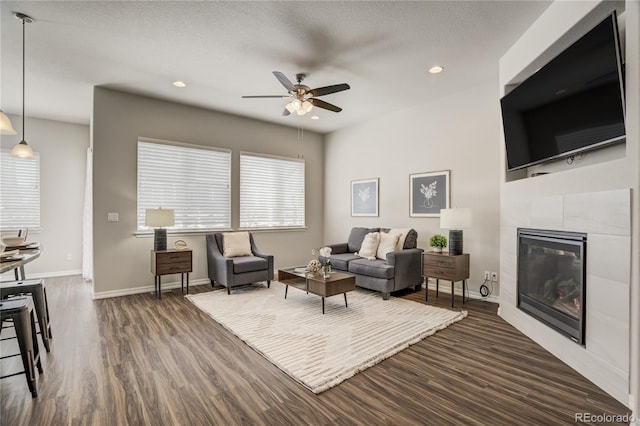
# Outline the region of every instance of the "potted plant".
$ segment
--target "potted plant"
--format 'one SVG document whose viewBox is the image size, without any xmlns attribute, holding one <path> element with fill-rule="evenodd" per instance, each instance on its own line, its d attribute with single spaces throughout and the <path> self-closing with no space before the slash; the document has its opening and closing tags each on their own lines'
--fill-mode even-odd
<svg viewBox="0 0 640 426">
<path fill-rule="evenodd" d="M 443 250 L 443 248 L 447 246 L 447 238 L 440 234 L 436 234 L 431 237 L 430 242 L 430 246 L 433 247 L 433 251 L 441 253 Z"/>
</svg>

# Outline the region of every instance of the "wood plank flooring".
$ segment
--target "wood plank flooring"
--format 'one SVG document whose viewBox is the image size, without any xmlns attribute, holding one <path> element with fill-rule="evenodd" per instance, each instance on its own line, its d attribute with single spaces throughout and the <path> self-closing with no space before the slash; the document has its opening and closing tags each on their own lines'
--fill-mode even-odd
<svg viewBox="0 0 640 426">
<path fill-rule="evenodd" d="M 625 414 L 630 411 L 498 317 L 497 305 L 479 301 L 467 302 L 468 317 L 318 396 L 308 391 L 183 298 L 179 289 L 165 294 L 159 301 L 151 293 L 95 301 L 91 300 L 91 286 L 75 276 L 46 279 L 53 330 L 52 351 L 43 355 L 44 374 L 39 377 L 39 397 L 32 400 L 23 375 L 0 380 L 0 425 L 324 425 L 558 425 L 574 423 L 574 413 Z M 18 358 L 1 361 L 2 375 L 19 369 Z M 449 308 L 451 296 L 441 293 L 438 302 L 430 292 L 429 303 Z M 405 292 L 400 296 L 424 304 L 424 290 L 417 293 Z M 13 341 L 3 341 L 0 350 L 3 355 L 16 350 Z M 208 286 L 191 287 L 192 292 L 211 291 Z M 4 330 L 1 337 L 9 337 L 13 330 Z"/>
</svg>

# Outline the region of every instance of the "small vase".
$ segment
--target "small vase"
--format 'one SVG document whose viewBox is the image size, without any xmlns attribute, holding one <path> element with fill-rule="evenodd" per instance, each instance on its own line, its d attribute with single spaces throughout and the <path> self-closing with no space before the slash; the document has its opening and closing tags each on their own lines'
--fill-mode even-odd
<svg viewBox="0 0 640 426">
<path fill-rule="evenodd" d="M 440 253 L 442 253 L 443 249 L 440 247 L 433 247 L 433 252 Z"/>
</svg>

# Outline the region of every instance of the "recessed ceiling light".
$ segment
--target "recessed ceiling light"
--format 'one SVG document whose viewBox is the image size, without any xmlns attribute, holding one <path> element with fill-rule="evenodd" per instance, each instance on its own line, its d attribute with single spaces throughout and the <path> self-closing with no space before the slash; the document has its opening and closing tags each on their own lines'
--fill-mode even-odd
<svg viewBox="0 0 640 426">
<path fill-rule="evenodd" d="M 315 120 L 319 120 L 320 117 L 316 115 L 314 115 L 310 117 L 312 118 L 310 119 Z"/>
<path fill-rule="evenodd" d="M 186 83 L 185 83 L 181 81 L 174 81 L 173 84 L 176 87 L 182 88 L 186 87 Z"/>
<path fill-rule="evenodd" d="M 443 71 L 445 69 L 441 66 L 438 65 L 431 67 L 428 72 L 432 74 L 437 74 Z"/>
</svg>

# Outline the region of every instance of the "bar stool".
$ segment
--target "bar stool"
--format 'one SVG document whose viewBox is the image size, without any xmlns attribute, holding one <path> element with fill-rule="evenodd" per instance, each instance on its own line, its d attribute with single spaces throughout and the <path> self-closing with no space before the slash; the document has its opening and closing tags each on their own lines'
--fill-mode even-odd
<svg viewBox="0 0 640 426">
<path fill-rule="evenodd" d="M 39 325 L 41 335 L 46 351 L 50 353 L 50 339 L 52 338 L 49 311 L 44 280 L 40 279 L 30 279 L 28 280 L 10 281 L 0 282 L 0 298 L 5 299 L 10 296 L 14 296 L 22 294 L 28 294 L 32 296 Z"/>
<path fill-rule="evenodd" d="M 43 373 L 36 334 L 33 303 L 31 298 L 15 298 L 13 299 L 0 301 L 0 318 L 2 323 L 6 320 L 12 320 L 21 355 L 24 371 L 0 377 L 0 379 L 13 376 L 24 373 L 33 398 L 37 397 L 37 377 L 35 373 L 36 366 L 39 373 Z M 1 357 L 6 358 L 19 355 L 15 354 Z"/>
</svg>

